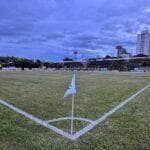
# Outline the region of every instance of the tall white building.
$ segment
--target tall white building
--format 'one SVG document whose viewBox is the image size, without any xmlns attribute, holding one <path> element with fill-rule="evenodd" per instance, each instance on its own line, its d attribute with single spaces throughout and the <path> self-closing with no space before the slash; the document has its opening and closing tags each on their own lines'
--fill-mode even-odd
<svg viewBox="0 0 150 150">
<path fill-rule="evenodd" d="M 137 54 L 141 54 L 150 55 L 150 34 L 148 30 L 143 31 L 141 34 L 138 34 L 137 39 Z"/>
</svg>

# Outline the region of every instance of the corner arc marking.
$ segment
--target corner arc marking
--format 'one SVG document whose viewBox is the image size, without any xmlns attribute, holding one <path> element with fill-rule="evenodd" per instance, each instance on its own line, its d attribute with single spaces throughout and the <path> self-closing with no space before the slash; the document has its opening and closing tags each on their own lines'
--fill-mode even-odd
<svg viewBox="0 0 150 150">
<path fill-rule="evenodd" d="M 91 123 L 79 131 L 72 135 L 67 132 L 64 131 L 54 126 L 48 124 L 48 122 L 38 118 L 18 108 L 12 105 L 5 101 L 0 99 L 0 104 L 1 104 L 18 113 L 19 114 L 23 115 L 24 116 L 30 120 L 31 120 L 44 127 L 50 129 L 55 132 L 62 136 L 67 138 L 73 141 L 75 141 L 75 140 L 83 135 L 92 129 L 97 125 L 104 121 L 110 116 L 118 110 L 120 109 L 129 102 L 137 96 L 143 92 L 148 88 L 150 87 L 150 84 L 148 84 L 148 85 L 138 91 L 134 94 L 128 98 L 126 99 L 115 107 L 101 117 L 95 121 L 91 121 Z M 82 119 L 86 119 L 84 118 L 79 118 Z"/>
</svg>

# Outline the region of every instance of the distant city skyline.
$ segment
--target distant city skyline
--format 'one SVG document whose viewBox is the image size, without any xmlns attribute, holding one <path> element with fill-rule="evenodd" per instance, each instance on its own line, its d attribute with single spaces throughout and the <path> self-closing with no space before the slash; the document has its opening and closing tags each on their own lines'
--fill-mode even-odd
<svg viewBox="0 0 150 150">
<path fill-rule="evenodd" d="M 73 57 L 73 51 L 75 50 L 79 51 L 78 58 L 97 57 L 108 55 L 115 56 L 117 52 L 115 48 L 117 45 L 121 45 L 126 48 L 129 53 L 136 54 L 136 50 L 137 34 L 141 33 L 145 28 L 150 29 L 150 4 L 149 0 L 124 0 L 126 1 L 118 0 L 44 0 L 15 0 L 11 1 L 1 0 L 0 3 L 0 55 L 5 55 L 23 57 L 45 60 L 59 61 L 66 57 Z"/>
</svg>

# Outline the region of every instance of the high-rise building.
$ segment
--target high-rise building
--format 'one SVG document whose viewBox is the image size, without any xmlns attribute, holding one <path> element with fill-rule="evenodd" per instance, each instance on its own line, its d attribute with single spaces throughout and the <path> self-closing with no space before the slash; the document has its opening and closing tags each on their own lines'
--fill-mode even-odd
<svg viewBox="0 0 150 150">
<path fill-rule="evenodd" d="M 144 32 L 143 30 L 141 34 L 138 34 L 137 39 L 137 54 L 139 54 L 150 55 L 150 34 L 148 30 L 145 30 Z"/>
</svg>

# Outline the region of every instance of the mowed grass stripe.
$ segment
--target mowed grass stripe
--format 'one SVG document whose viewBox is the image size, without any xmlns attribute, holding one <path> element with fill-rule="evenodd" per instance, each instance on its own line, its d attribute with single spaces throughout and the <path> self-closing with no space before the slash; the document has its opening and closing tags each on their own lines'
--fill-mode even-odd
<svg viewBox="0 0 150 150">
<path fill-rule="evenodd" d="M 44 73 L 17 73 L 13 74 L 13 78 L 11 78 L 12 74 L 7 74 L 1 78 L 2 81 L 0 85 L 1 89 L 0 94 L 2 99 L 8 99 L 11 103 L 24 110 L 32 114 L 37 115 L 38 118 L 48 119 L 66 116 L 70 116 L 70 98 L 68 98 L 65 106 L 63 100 L 63 95 L 65 91 L 70 83 L 71 73 L 55 73 L 50 74 Z M 75 115 L 85 118 L 96 119 L 101 114 L 103 114 L 111 108 L 132 94 L 132 93 L 145 85 L 146 81 L 141 80 L 134 82 L 135 78 L 133 76 L 126 74 L 121 75 L 103 74 L 80 73 L 79 73 L 78 74 L 77 79 L 78 79 L 77 83 L 78 91 L 76 96 L 75 105 Z M 9 82 L 6 82 L 5 78 L 9 78 Z"/>
<path fill-rule="evenodd" d="M 0 149 L 4 150 L 13 149 L 18 150 L 22 149 L 24 150 L 51 149 L 55 150 L 60 149 L 64 150 L 69 149 L 109 149 L 149 149 L 150 137 L 149 127 L 150 121 L 150 102 L 149 96 L 150 90 L 148 89 L 129 104 L 114 114 L 105 122 L 99 126 L 95 127 L 92 131 L 88 133 L 75 142 L 73 143 L 52 132 L 51 131 L 38 126 L 32 122 L 9 110 L 3 107 L 0 107 Z M 56 98 L 64 93 L 70 82 L 71 77 L 71 73 L 25 73 L 4 73 L 0 73 L 0 87 L 4 90 L 0 90 L 1 98 L 8 99 L 17 106 L 40 117 L 47 119 L 55 118 L 69 115 L 70 109 L 69 98 L 64 106 L 62 102 L 62 98 Z M 78 73 L 78 93 L 76 96 L 76 113 L 82 117 L 87 116 L 90 118 L 96 118 L 100 115 L 103 115 L 105 110 L 110 109 L 116 104 L 121 101 L 123 97 L 127 98 L 135 90 L 141 88 L 150 81 L 150 74 L 118 73 L 104 73 L 106 74 L 94 73 Z M 55 86 L 58 92 L 56 95 L 51 94 L 51 99 L 47 99 L 51 90 L 54 91 Z M 100 94 L 102 90 L 104 92 L 100 95 L 95 98 L 95 95 Z M 116 88 L 116 93 L 110 91 Z M 63 85 L 59 86 L 59 80 Z M 111 93 L 112 94 L 111 99 L 108 98 Z M 109 92 L 108 97 L 105 93 Z M 90 93 L 87 97 L 88 91 Z M 105 97 L 101 100 L 102 96 Z M 91 84 L 91 90 L 89 89 Z M 108 83 L 113 85 L 108 85 Z M 107 101 L 104 99 L 107 98 Z"/>
</svg>

